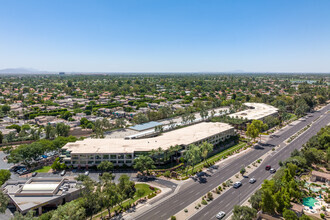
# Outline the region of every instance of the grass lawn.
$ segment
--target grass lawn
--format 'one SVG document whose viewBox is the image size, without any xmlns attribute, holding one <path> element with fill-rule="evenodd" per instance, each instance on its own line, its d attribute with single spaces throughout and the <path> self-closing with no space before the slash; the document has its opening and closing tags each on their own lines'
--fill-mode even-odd
<svg viewBox="0 0 330 220">
<path fill-rule="evenodd" d="M 209 160 L 206 160 L 210 163 L 214 162 L 219 161 L 222 157 L 227 156 L 231 153 L 246 146 L 247 144 L 243 142 L 241 142 L 236 145 L 225 150 L 207 159 Z M 194 171 L 198 170 L 204 167 L 205 162 L 203 161 L 202 161 L 194 167 Z M 188 176 L 190 173 L 191 175 L 193 170 L 191 166 L 188 171 Z M 186 175 L 186 171 L 184 171 L 183 174 L 184 177 Z"/>
<path fill-rule="evenodd" d="M 287 120 L 296 120 L 297 118 L 298 117 L 294 114 L 290 113 L 288 113 L 290 116 L 291 117 Z"/>
<path fill-rule="evenodd" d="M 130 199 L 124 202 L 123 202 L 122 206 L 126 206 L 127 204 L 131 204 L 138 200 L 139 199 L 147 196 L 153 192 L 154 192 L 160 189 L 156 188 L 154 189 L 156 190 L 152 190 L 150 189 L 148 184 L 135 184 L 136 191 L 140 189 L 145 191 L 144 195 L 142 197 L 138 197 L 135 195 L 133 199 Z M 108 211 L 106 209 L 100 212 L 100 213 L 93 217 L 93 219 L 98 219 L 102 216 L 106 216 L 108 215 Z M 117 206 L 115 208 L 111 209 L 111 212 L 115 212 L 114 211 L 119 209 L 121 207 Z"/>
<path fill-rule="evenodd" d="M 52 168 L 49 166 L 46 166 L 42 167 L 42 168 L 35 171 L 35 172 L 40 173 L 46 173 Z"/>
</svg>

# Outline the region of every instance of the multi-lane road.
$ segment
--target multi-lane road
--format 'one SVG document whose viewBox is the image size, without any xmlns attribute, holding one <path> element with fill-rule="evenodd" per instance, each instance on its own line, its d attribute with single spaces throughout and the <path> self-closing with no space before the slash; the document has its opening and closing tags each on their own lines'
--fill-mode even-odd
<svg viewBox="0 0 330 220">
<path fill-rule="evenodd" d="M 279 167 L 278 163 L 280 160 L 283 161 L 290 156 L 290 154 L 294 149 L 298 149 L 320 130 L 320 128 L 326 126 L 330 121 L 330 116 L 329 114 L 322 117 L 309 129 L 303 134 L 282 149 L 277 152 L 275 152 L 263 162 L 263 165 L 258 167 L 255 171 L 250 174 L 249 173 L 249 177 L 253 177 L 258 180 L 255 184 L 251 184 L 248 182 L 248 178 L 242 180 L 242 186 L 237 189 L 232 188 L 227 191 L 222 195 L 212 202 L 205 208 L 190 218 L 191 220 L 204 219 L 216 219 L 215 216 L 220 210 L 226 212 L 228 217 L 232 211 L 234 205 L 240 204 L 246 200 L 255 190 L 259 188 L 263 181 L 271 176 L 270 172 L 265 170 L 265 165 L 270 165 L 276 169 Z"/>
<path fill-rule="evenodd" d="M 288 138 L 322 115 L 322 119 L 312 124 L 309 130 L 290 144 L 270 158 L 266 161 L 275 167 L 278 166 L 278 161 L 289 157 L 292 150 L 299 147 L 315 134 L 319 130 L 330 122 L 330 116 L 325 114 L 330 108 L 330 104 L 324 108 L 311 114 L 311 116 L 289 127 L 279 135 L 276 135 L 262 146 L 258 146 L 237 160 L 233 160 L 224 166 L 219 168 L 218 170 L 208 177 L 206 183 L 195 182 L 191 181 L 177 193 L 169 197 L 163 201 L 151 207 L 147 210 L 139 215 L 134 217 L 134 219 L 142 219 L 146 220 L 153 219 L 167 219 L 181 210 L 205 194 L 213 189 L 218 185 L 227 180 L 237 173 L 238 173 L 241 167 L 249 164 L 256 160 L 276 146 L 282 143 Z M 250 186 L 245 179 L 243 182 L 243 186 L 237 190 L 230 190 L 220 196 L 191 218 L 192 219 L 210 219 L 215 218 L 215 214 L 221 210 L 230 213 L 230 212 L 235 204 L 239 204 L 239 200 L 242 200 L 248 197 L 261 183 L 263 179 L 268 178 L 270 174 L 261 167 L 255 171 L 250 175 L 254 175 L 258 179 L 257 183 Z"/>
</svg>

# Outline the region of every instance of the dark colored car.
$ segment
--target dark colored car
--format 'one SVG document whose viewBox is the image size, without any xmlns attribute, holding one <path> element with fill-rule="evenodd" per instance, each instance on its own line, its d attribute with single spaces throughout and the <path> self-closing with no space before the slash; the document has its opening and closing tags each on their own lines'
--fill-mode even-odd
<svg viewBox="0 0 330 220">
<path fill-rule="evenodd" d="M 39 173 L 35 172 L 33 174 L 32 172 L 32 177 L 38 176 L 36 175 Z"/>
<path fill-rule="evenodd" d="M 266 169 L 267 171 L 271 169 L 271 167 L 272 166 L 268 165 L 265 167 L 265 171 Z"/>
</svg>

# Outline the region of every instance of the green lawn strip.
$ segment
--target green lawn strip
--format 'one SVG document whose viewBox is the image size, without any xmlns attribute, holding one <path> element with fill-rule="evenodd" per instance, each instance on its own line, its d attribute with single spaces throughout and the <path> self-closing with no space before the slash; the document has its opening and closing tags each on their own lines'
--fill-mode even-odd
<svg viewBox="0 0 330 220">
<path fill-rule="evenodd" d="M 35 172 L 40 173 L 46 173 L 52 168 L 49 166 L 46 166 L 42 167 L 42 168 L 35 171 Z"/>
<path fill-rule="evenodd" d="M 134 196 L 134 198 L 132 199 L 127 200 L 124 202 L 122 204 L 123 207 L 130 203 L 131 204 L 135 202 L 139 199 L 147 196 L 152 193 L 157 191 L 158 190 L 160 189 L 156 188 L 156 186 L 154 191 L 150 189 L 148 184 L 135 184 L 136 191 L 140 189 L 145 191 L 144 195 L 141 197 Z M 106 209 L 100 212 L 100 213 L 93 217 L 93 219 L 96 219 L 104 215 L 105 216 L 109 215 L 108 214 L 108 210 Z M 119 205 L 111 209 L 111 213 L 120 208 L 120 206 Z"/>
<path fill-rule="evenodd" d="M 246 143 L 240 143 L 236 145 L 221 152 L 211 157 L 207 160 L 210 163 L 212 163 L 220 160 L 221 157 L 228 156 L 228 154 L 232 153 L 233 152 L 246 146 Z M 199 170 L 197 169 L 203 168 L 203 167 L 205 163 L 206 162 L 202 161 L 194 167 L 194 171 Z M 192 166 L 188 171 L 188 175 L 191 174 L 192 174 Z M 186 172 L 184 170 L 183 176 L 187 175 L 186 174 Z"/>
</svg>

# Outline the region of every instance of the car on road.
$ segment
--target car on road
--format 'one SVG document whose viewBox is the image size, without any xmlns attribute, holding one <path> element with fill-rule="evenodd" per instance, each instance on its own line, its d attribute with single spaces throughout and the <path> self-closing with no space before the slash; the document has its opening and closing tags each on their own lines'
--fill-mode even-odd
<svg viewBox="0 0 330 220">
<path fill-rule="evenodd" d="M 36 175 L 39 173 L 35 172 L 33 174 L 32 172 L 32 177 L 38 176 Z"/>
<path fill-rule="evenodd" d="M 265 167 L 265 171 L 266 169 L 267 171 L 271 169 L 271 167 L 272 166 L 268 165 Z"/>
<path fill-rule="evenodd" d="M 87 176 L 89 175 L 89 171 L 85 171 L 84 175 Z"/>
<path fill-rule="evenodd" d="M 256 180 L 255 178 L 251 178 L 249 181 L 249 183 L 253 184 L 254 182 L 255 184 Z"/>
<path fill-rule="evenodd" d="M 66 171 L 64 170 L 59 174 L 62 176 L 64 176 L 66 173 Z"/>
<path fill-rule="evenodd" d="M 233 186 L 235 188 L 240 188 L 238 187 L 242 186 L 242 184 L 239 180 L 238 182 L 235 182 Z"/>
<path fill-rule="evenodd" d="M 218 219 L 222 219 L 226 214 L 225 212 L 221 211 L 216 215 L 217 220 Z"/>
<path fill-rule="evenodd" d="M 272 168 L 270 169 L 270 173 L 275 173 L 276 171 L 276 169 Z"/>
</svg>

